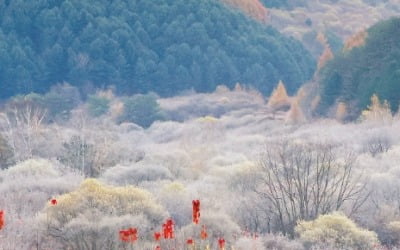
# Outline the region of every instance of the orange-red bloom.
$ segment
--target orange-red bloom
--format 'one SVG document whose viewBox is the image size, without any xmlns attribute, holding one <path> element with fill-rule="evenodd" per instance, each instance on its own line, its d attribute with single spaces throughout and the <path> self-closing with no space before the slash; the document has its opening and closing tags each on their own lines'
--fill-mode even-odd
<svg viewBox="0 0 400 250">
<path fill-rule="evenodd" d="M 174 237 L 174 223 L 172 219 L 168 219 L 164 225 L 163 223 L 163 235 L 165 239 L 173 239 Z"/>
<path fill-rule="evenodd" d="M 193 213 L 192 218 L 194 223 L 197 224 L 199 223 L 200 215 L 200 201 L 198 200 L 194 200 L 192 201 L 193 209 Z"/>
<path fill-rule="evenodd" d="M 191 238 L 187 239 L 187 242 L 185 242 L 189 245 L 193 245 L 194 244 L 194 240 Z"/>
<path fill-rule="evenodd" d="M 3 210 L 0 210 L 0 230 L 4 227 L 5 223 L 5 219 L 4 216 L 5 214 Z"/>
<path fill-rule="evenodd" d="M 154 238 L 157 242 L 158 241 L 161 239 L 161 233 L 159 232 L 155 232 L 154 234 Z"/>
<path fill-rule="evenodd" d="M 223 238 L 219 238 L 218 240 L 218 244 L 220 249 L 224 249 L 225 245 L 225 240 Z"/>
<path fill-rule="evenodd" d="M 202 229 L 200 234 L 200 238 L 203 240 L 205 240 L 208 236 L 206 229 L 206 226 L 204 225 L 203 224 Z"/>
<path fill-rule="evenodd" d="M 125 230 L 120 230 L 119 233 L 119 237 L 121 241 L 126 242 L 130 242 L 134 243 L 138 239 L 137 234 L 137 229 L 135 228 L 129 228 Z"/>
<path fill-rule="evenodd" d="M 53 199 L 50 201 L 51 205 L 57 205 L 57 200 L 55 199 Z"/>
</svg>

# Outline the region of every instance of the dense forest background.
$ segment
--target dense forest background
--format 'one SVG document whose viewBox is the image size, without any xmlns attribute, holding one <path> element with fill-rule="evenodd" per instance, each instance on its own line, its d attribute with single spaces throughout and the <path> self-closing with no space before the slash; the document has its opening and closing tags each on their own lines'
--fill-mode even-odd
<svg viewBox="0 0 400 250">
<path fill-rule="evenodd" d="M 337 102 L 342 102 L 358 111 L 364 108 L 370 103 L 370 99 L 373 94 L 377 94 L 382 99 L 387 101 L 393 111 L 397 111 L 399 106 L 400 94 L 400 86 L 399 82 L 400 76 L 400 18 L 393 18 L 370 27 L 367 31 L 357 34 L 351 42 L 357 46 L 347 49 L 340 53 L 331 61 L 327 65 L 321 72 L 321 110 L 323 111 Z"/>
<path fill-rule="evenodd" d="M 78 1 L 74 0 L 58 1 L 19 1 L 5 1 L 0 6 L 0 64 L 8 66 L 0 68 L 1 97 L 9 97 L 18 94 L 33 92 L 44 93 L 53 85 L 65 81 L 86 90 L 114 85 L 120 93 L 130 94 L 154 91 L 163 96 L 170 96 L 191 89 L 202 92 L 214 90 L 217 85 L 223 83 L 230 87 L 239 82 L 253 85 L 264 93 L 270 93 L 274 85 L 281 79 L 287 82 L 287 89 L 292 93 L 312 76 L 315 66 L 314 60 L 308 51 L 295 39 L 283 36 L 274 29 L 257 22 L 239 11 L 228 7 L 219 1 L 212 0 L 194 1 L 171 1 L 167 0 L 147 1 Z"/>
</svg>

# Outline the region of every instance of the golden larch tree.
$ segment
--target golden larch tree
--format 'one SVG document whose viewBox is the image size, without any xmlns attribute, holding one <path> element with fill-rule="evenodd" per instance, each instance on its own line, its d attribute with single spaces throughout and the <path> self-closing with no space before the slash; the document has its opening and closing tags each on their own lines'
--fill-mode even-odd
<svg viewBox="0 0 400 250">
<path fill-rule="evenodd" d="M 363 46 L 368 35 L 368 33 L 364 30 L 355 34 L 346 40 L 343 50 L 345 51 L 349 51 L 354 48 L 357 47 Z"/>
<path fill-rule="evenodd" d="M 393 118 L 391 111 L 390 106 L 386 100 L 385 100 L 382 105 L 378 97 L 375 93 L 371 98 L 371 103 L 367 108 L 366 110 L 362 111 L 361 118 L 361 120 L 367 121 L 382 122 L 386 123 L 387 122 L 391 122 Z"/>
<path fill-rule="evenodd" d="M 282 109 L 286 109 L 290 107 L 290 100 L 285 87 L 282 81 L 279 81 L 278 85 L 277 86 L 272 93 L 268 101 L 267 106 L 272 109 L 275 110 Z"/>
<path fill-rule="evenodd" d="M 286 123 L 293 124 L 300 124 L 305 122 L 306 120 L 306 118 L 300 106 L 299 101 L 297 98 L 296 99 L 292 101 L 290 108 L 290 109 L 287 114 L 286 121 Z"/>
<path fill-rule="evenodd" d="M 236 8 L 240 9 L 246 14 L 257 20 L 265 22 L 267 21 L 268 13 L 268 11 L 266 7 L 258 0 L 221 0 L 224 2 Z"/>
<path fill-rule="evenodd" d="M 317 67 L 318 70 L 322 68 L 329 60 L 333 59 L 334 56 L 332 52 L 330 47 L 328 46 L 326 46 L 323 52 L 319 58 L 318 64 Z"/>
<path fill-rule="evenodd" d="M 337 106 L 335 116 L 336 120 L 340 121 L 344 121 L 345 117 L 346 119 L 347 113 L 347 107 L 345 103 L 343 102 L 339 102 Z"/>
</svg>

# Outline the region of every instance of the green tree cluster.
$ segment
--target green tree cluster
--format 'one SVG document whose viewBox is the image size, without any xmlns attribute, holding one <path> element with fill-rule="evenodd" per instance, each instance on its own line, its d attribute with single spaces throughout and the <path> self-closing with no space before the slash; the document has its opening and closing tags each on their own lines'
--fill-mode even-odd
<svg viewBox="0 0 400 250">
<path fill-rule="evenodd" d="M 393 112 L 398 110 L 400 99 L 400 28 L 400 18 L 392 18 L 388 20 L 380 22 L 368 29 L 364 45 L 356 47 L 348 51 L 342 51 L 322 69 L 320 74 L 321 80 L 321 104 L 319 109 L 322 114 L 327 111 L 329 107 L 339 100 L 348 104 L 359 112 L 367 107 L 369 104 L 371 96 L 375 93 L 382 100 L 387 100 Z"/>
<path fill-rule="evenodd" d="M 296 7 L 303 7 L 307 5 L 307 1 L 305 0 L 263 0 L 260 2 L 263 2 L 266 7 L 271 8 L 277 8 L 292 9 Z"/>
<path fill-rule="evenodd" d="M 124 107 L 123 112 L 119 118 L 119 122 L 132 122 L 137 124 L 142 127 L 147 128 L 156 120 L 163 120 L 165 116 L 164 115 L 157 101 L 157 97 L 153 94 L 147 94 L 145 95 L 140 94 L 125 98 L 124 103 Z"/>
<path fill-rule="evenodd" d="M 219 84 L 223 83 L 231 87 L 237 82 L 249 83 L 268 95 L 280 78 L 287 83 L 288 92 L 293 93 L 299 85 L 310 78 L 314 72 L 315 62 L 299 42 L 292 38 L 285 37 L 272 28 L 261 24 L 247 17 L 237 10 L 231 9 L 217 0 L 181 0 L 131 1 L 117 0 L 113 1 L 73 0 L 43 0 L 37 1 L 19 0 L 11 1 L 5 0 L 0 5 L 0 66 L 0 98 L 33 92 L 43 93 L 49 90 L 52 85 L 65 81 L 85 89 L 92 87 L 102 88 L 112 84 L 117 87 L 117 92 L 127 94 L 145 93 L 152 91 L 164 96 L 174 95 L 186 89 L 194 89 L 202 92 L 211 91 Z"/>
</svg>

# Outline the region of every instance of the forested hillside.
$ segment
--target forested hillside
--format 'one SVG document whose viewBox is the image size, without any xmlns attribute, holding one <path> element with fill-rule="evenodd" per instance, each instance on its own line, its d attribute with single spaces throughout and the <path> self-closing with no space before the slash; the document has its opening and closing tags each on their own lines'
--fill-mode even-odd
<svg viewBox="0 0 400 250">
<path fill-rule="evenodd" d="M 380 21 L 394 16 L 398 16 L 400 12 L 400 2 L 397 0 L 387 0 L 383 1 L 377 0 L 355 0 L 353 1 L 342 0 L 261 0 L 268 10 L 269 18 L 268 24 L 272 26 L 282 33 L 292 36 L 301 41 L 312 54 L 317 58 L 323 53 L 325 44 L 321 44 L 322 33 L 328 41 L 333 53 L 338 52 L 345 41 L 355 33 L 365 29 Z"/>
<path fill-rule="evenodd" d="M 16 0 L 4 1 L 0 5 L 0 66 L 0 96 L 3 98 L 23 93 L 47 91 L 53 84 L 65 81 L 85 89 L 96 87 L 101 88 L 112 84 L 116 86 L 119 93 L 134 93 L 154 91 L 162 95 L 172 95 L 191 88 L 197 91 L 212 91 L 217 84 L 223 83 L 231 87 L 237 82 L 254 85 L 264 93 L 269 93 L 280 78 L 286 82 L 289 92 L 295 91 L 299 85 L 311 77 L 314 70 L 314 61 L 300 43 L 291 38 L 284 37 L 275 30 L 247 17 L 236 9 L 230 8 L 216 0 L 173 0 L 139 1 L 44 0 L 40 1 Z"/>
<path fill-rule="evenodd" d="M 359 111 L 364 108 L 369 104 L 371 96 L 376 93 L 381 100 L 387 100 L 393 112 L 398 109 L 400 97 L 400 20 L 399 18 L 394 18 L 389 20 L 381 22 L 368 29 L 365 35 L 360 35 L 352 42 L 359 46 L 352 48 L 346 49 L 332 60 L 327 65 L 321 72 L 321 111 L 325 111 L 329 107 L 338 101 L 343 102 Z M 351 42 L 347 45 L 351 47 Z"/>
</svg>

